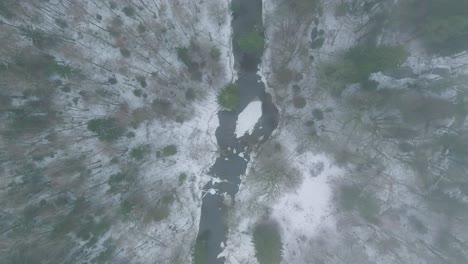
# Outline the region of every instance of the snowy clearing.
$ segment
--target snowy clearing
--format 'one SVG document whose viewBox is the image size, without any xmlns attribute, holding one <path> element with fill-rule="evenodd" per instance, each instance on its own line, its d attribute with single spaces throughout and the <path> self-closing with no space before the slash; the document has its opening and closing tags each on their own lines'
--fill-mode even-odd
<svg viewBox="0 0 468 264">
<path fill-rule="evenodd" d="M 321 228 L 329 228 L 334 229 L 335 223 L 334 217 L 331 214 L 331 209 L 332 187 L 329 182 L 331 178 L 341 175 L 344 171 L 333 165 L 331 160 L 324 155 L 318 155 L 311 152 L 306 152 L 294 158 L 293 163 L 295 168 L 299 169 L 303 177 L 303 182 L 296 192 L 286 194 L 273 206 L 272 217 L 278 221 L 283 229 L 282 236 L 284 252 L 282 257 L 286 260 L 293 260 L 295 255 L 294 251 L 300 250 L 303 242 L 313 238 Z"/>
</svg>

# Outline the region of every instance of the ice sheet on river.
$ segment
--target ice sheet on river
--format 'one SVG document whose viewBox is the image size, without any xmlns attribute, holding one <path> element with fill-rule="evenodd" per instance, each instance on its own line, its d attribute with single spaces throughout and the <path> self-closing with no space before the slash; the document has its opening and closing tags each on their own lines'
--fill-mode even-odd
<svg viewBox="0 0 468 264">
<path fill-rule="evenodd" d="M 262 115 L 262 102 L 260 101 L 251 101 L 247 106 L 239 115 L 237 121 L 235 134 L 237 135 L 237 138 L 242 137 L 246 133 L 250 134 L 253 130 L 256 124 L 261 117 Z"/>
</svg>

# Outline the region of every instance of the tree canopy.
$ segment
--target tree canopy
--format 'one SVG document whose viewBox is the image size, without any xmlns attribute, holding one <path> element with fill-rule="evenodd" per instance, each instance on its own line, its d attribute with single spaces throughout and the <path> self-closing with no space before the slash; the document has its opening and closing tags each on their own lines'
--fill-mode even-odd
<svg viewBox="0 0 468 264">
<path fill-rule="evenodd" d="M 240 98 L 240 94 L 239 90 L 236 85 L 232 84 L 231 84 L 224 88 L 218 96 L 217 101 L 218 99 L 218 104 L 223 108 L 233 111 L 237 109 L 238 107 L 239 102 Z"/>
<path fill-rule="evenodd" d="M 124 129 L 118 126 L 117 121 L 115 118 L 100 118 L 96 119 L 93 119 L 88 122 L 87 125 L 88 130 L 95 133 L 100 140 L 105 141 L 113 141 L 117 139 L 123 135 L 124 133 Z"/>
<path fill-rule="evenodd" d="M 257 259 L 260 264 L 279 264 L 282 259 L 282 245 L 281 236 L 279 232 L 279 228 L 275 222 L 263 222 L 265 223 L 260 223 L 255 226 L 253 236 L 253 241 L 255 248 L 255 255 Z"/>
<path fill-rule="evenodd" d="M 371 73 L 374 73 L 398 68 L 407 58 L 408 54 L 404 47 L 400 45 L 395 46 L 383 45 L 372 48 L 363 45 L 353 47 L 345 52 L 342 57 L 338 59 L 335 63 L 327 64 L 321 69 L 322 79 L 328 80 L 326 85 L 333 91 L 333 94 L 338 95 L 344 90 L 346 84 L 355 83 L 361 83 L 366 81 Z"/>
<path fill-rule="evenodd" d="M 414 28 L 416 36 L 419 37 L 430 51 L 443 55 L 449 55 L 463 51 L 468 45 L 468 10 L 468 2 L 464 0 L 413 0 L 402 4 L 399 6 L 402 16 L 398 18 L 400 23 L 403 28 Z"/>
</svg>

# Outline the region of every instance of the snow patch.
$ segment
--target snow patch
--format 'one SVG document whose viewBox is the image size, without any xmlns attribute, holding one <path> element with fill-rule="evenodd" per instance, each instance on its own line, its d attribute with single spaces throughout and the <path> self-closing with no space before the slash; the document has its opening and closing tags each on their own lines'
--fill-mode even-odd
<svg viewBox="0 0 468 264">
<path fill-rule="evenodd" d="M 250 227 L 254 225 L 255 223 L 253 218 L 247 218 L 240 221 L 236 229 L 228 233 L 228 241 L 225 246 L 222 252 L 218 256 L 218 258 L 225 257 L 226 260 L 225 264 L 236 264 L 249 263 L 254 264 L 258 263 L 255 256 L 255 251 L 251 235 Z"/>
<path fill-rule="evenodd" d="M 235 134 L 236 134 L 238 138 L 246 134 L 246 133 L 251 134 L 256 124 L 261 117 L 262 115 L 262 102 L 260 101 L 251 101 L 247 106 L 238 116 L 238 120 L 237 121 Z"/>
<path fill-rule="evenodd" d="M 329 182 L 331 178 L 343 173 L 342 170 L 332 164 L 330 159 L 324 155 L 305 152 L 294 159 L 294 167 L 298 169 L 303 176 L 303 182 L 296 192 L 285 194 L 273 207 L 272 217 L 278 221 L 283 229 L 282 238 L 284 245 L 284 259 L 290 259 L 294 258 L 292 251 L 302 247 L 303 241 L 297 238 L 310 239 L 316 236 L 319 230 L 323 228 L 329 228 L 334 229 L 335 224 L 335 220 L 331 213 L 332 208 L 331 204 L 332 192 L 332 187 Z"/>
</svg>

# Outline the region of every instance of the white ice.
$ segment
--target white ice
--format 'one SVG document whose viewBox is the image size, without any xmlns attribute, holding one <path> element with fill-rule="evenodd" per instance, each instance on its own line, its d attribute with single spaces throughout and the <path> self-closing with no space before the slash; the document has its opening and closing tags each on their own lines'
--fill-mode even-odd
<svg viewBox="0 0 468 264">
<path fill-rule="evenodd" d="M 245 135 L 246 133 L 250 134 L 253 130 L 256 124 L 262 115 L 262 102 L 260 101 L 251 101 L 247 106 L 238 116 L 238 120 L 237 121 L 235 134 L 236 134 L 238 138 Z"/>
</svg>

